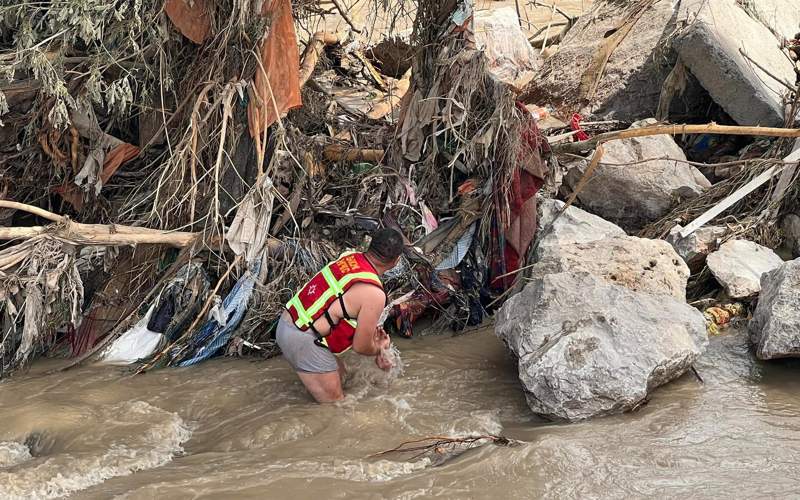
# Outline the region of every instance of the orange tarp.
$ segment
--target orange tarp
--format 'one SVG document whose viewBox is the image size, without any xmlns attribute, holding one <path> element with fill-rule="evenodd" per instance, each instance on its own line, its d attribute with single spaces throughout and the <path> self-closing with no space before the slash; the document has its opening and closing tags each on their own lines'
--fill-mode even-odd
<svg viewBox="0 0 800 500">
<path fill-rule="evenodd" d="M 206 0 L 193 0 L 191 5 L 185 0 L 167 0 L 164 7 L 165 12 L 172 22 L 185 37 L 198 44 L 204 43 L 210 33 L 211 27 L 210 22 L 210 18 L 207 7 Z"/>
<path fill-rule="evenodd" d="M 263 69 L 257 66 L 254 87 L 255 99 L 251 99 L 248 108 L 248 120 L 251 136 L 257 137 L 287 111 L 302 105 L 299 78 L 299 54 L 290 0 L 266 0 L 262 8 L 262 15 L 272 17 L 269 32 L 260 49 L 261 62 Z"/>
</svg>

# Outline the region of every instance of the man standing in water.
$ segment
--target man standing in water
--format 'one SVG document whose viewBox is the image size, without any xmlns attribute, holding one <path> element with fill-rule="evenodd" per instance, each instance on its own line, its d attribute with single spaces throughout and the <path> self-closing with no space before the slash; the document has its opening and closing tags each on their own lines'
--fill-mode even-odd
<svg viewBox="0 0 800 500">
<path fill-rule="evenodd" d="M 376 364 L 384 370 L 391 369 L 391 364 L 380 353 L 390 346 L 390 338 L 377 322 L 387 302 L 380 276 L 396 265 L 403 250 L 403 237 L 394 229 L 382 229 L 375 232 L 366 253 L 348 253 L 326 266 L 302 287 L 287 304 L 277 326 L 277 343 L 309 392 L 320 403 L 337 401 L 343 399 L 342 382 L 345 372 L 344 364 L 337 357 L 351 348 L 360 355 L 376 356 Z"/>
</svg>

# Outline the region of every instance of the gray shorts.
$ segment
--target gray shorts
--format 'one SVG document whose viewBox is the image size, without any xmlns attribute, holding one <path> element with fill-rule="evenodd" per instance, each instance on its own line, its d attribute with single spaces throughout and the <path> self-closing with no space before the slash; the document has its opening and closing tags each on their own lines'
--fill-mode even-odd
<svg viewBox="0 0 800 500">
<path fill-rule="evenodd" d="M 276 337 L 277 343 L 285 357 L 296 371 L 312 373 L 326 373 L 338 370 L 338 364 L 335 356 L 326 348 L 314 343 L 315 335 L 310 331 L 303 331 L 281 317 L 277 326 Z"/>
</svg>

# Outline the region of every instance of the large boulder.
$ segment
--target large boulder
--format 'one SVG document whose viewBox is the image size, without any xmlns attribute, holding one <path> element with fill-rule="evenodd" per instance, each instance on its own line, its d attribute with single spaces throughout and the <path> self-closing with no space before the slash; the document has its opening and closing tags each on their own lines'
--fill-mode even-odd
<svg viewBox="0 0 800 500">
<path fill-rule="evenodd" d="M 721 245 L 718 250 L 708 255 L 706 262 L 709 269 L 716 279 L 724 288 L 729 297 L 735 299 L 741 299 L 753 297 L 761 291 L 761 278 L 763 274 L 779 267 L 784 262 L 777 254 L 770 249 L 748 240 L 731 240 Z"/>
<path fill-rule="evenodd" d="M 586 243 L 603 239 L 608 237 L 619 236 L 623 237 L 627 235 L 620 227 L 597 216 L 589 213 L 574 206 L 570 206 L 563 214 L 559 216 L 565 205 L 563 201 L 547 198 L 540 198 L 538 202 L 539 212 L 539 231 L 550 228 L 546 234 L 540 236 L 536 253 L 537 257 L 546 247 L 558 246 L 576 243 Z"/>
<path fill-rule="evenodd" d="M 589 211 L 618 224 L 626 230 L 635 230 L 666 215 L 679 199 L 695 198 L 712 185 L 698 169 L 685 163 L 686 157 L 683 151 L 669 135 L 661 135 L 612 141 L 603 145 L 605 152 L 590 181 L 578 195 L 579 203 Z M 566 184 L 574 190 L 588 165 L 588 161 L 584 160 L 572 165 L 565 178 Z M 645 120 L 634 124 L 631 128 L 649 125 L 655 121 Z"/>
<path fill-rule="evenodd" d="M 800 257 L 800 216 L 793 214 L 787 214 L 782 221 L 782 228 L 786 241 L 786 245 L 793 257 Z"/>
<path fill-rule="evenodd" d="M 678 254 L 687 264 L 691 270 L 695 271 L 700 269 L 704 265 L 707 255 L 718 248 L 720 239 L 728 233 L 727 228 L 718 226 L 705 226 L 696 230 L 686 237 L 681 237 L 680 233 L 684 228 L 680 225 L 676 225 L 670 232 L 666 239 L 673 247 Z"/>
<path fill-rule="evenodd" d="M 584 243 L 569 243 L 558 246 L 548 246 L 538 249 L 538 258 L 531 271 L 533 276 L 543 276 L 548 274 L 579 270 L 590 273 L 613 284 L 621 285 L 633 291 L 655 294 L 667 294 L 684 301 L 686 297 L 686 288 L 690 272 L 686 264 L 666 241 L 645 239 L 631 236 L 614 236 Z"/>
<path fill-rule="evenodd" d="M 631 410 L 644 400 L 650 391 L 682 375 L 704 351 L 708 342 L 703 315 L 682 301 L 668 295 L 653 295 L 635 292 L 587 273 L 569 272 L 536 277 L 518 294 L 510 298 L 499 311 L 494 331 L 518 358 L 519 374 L 529 405 L 534 412 L 550 419 L 573 421 Z"/>
<path fill-rule="evenodd" d="M 685 26 L 673 40 L 673 44 L 683 62 L 716 102 L 740 125 L 782 126 L 784 122 L 783 96 L 787 90 L 785 86 L 775 80 L 776 77 L 790 85 L 794 84 L 796 77 L 792 63 L 780 48 L 780 42 L 768 28 L 745 11 L 736 0 L 687 0 L 682 3 L 680 17 Z"/>
<path fill-rule="evenodd" d="M 745 3 L 745 8 L 758 20 L 779 37 L 786 40 L 792 40 L 800 30 L 800 9 L 797 0 L 758 0 Z"/>
<path fill-rule="evenodd" d="M 648 8 L 610 56 L 594 96 L 587 100 L 581 93 L 581 84 L 596 54 L 602 51 L 608 35 L 619 29 L 626 11 L 617 0 L 599 0 L 593 3 L 591 10 L 579 18 L 574 26 L 568 31 L 555 54 L 545 60 L 540 72 L 528 87 L 522 97 L 525 102 L 542 105 L 551 104 L 568 116 L 575 112 L 606 119 L 614 119 L 631 122 L 656 115 L 663 83 L 675 64 L 677 58 L 668 41 L 676 29 L 677 11 L 674 1 L 659 1 Z M 698 109 L 706 109 L 708 98 L 695 78 L 688 74 L 685 91 L 680 99 L 674 99 L 672 113 L 680 115 L 695 115 Z"/>
<path fill-rule="evenodd" d="M 752 341 L 756 347 L 756 356 L 763 360 L 788 357 L 800 357 L 800 258 L 780 265 L 777 269 L 764 274 L 761 279 L 761 292 L 755 312 L 749 326 Z"/>
</svg>

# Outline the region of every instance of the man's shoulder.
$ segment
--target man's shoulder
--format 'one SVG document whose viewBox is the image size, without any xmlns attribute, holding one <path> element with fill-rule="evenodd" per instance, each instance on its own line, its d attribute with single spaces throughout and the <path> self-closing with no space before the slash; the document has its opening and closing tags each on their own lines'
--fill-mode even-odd
<svg viewBox="0 0 800 500">
<path fill-rule="evenodd" d="M 368 300 L 374 298 L 383 300 L 385 295 L 382 288 L 374 284 L 362 282 L 352 284 L 348 292 L 350 294 L 357 295 L 362 298 Z"/>
</svg>

